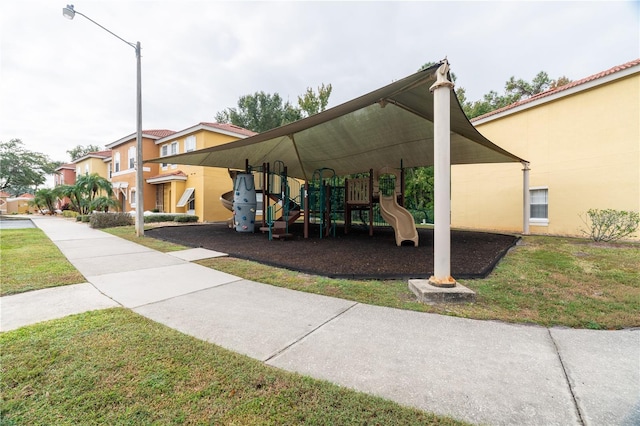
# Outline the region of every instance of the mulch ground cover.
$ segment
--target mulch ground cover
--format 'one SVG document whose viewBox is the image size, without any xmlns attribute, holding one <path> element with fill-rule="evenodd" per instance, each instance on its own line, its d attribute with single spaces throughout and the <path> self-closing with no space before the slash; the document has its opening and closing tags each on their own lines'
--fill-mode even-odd
<svg viewBox="0 0 640 426">
<path fill-rule="evenodd" d="M 434 258 L 433 241 L 433 229 L 419 229 L 419 246 L 408 245 L 396 246 L 393 228 L 387 227 L 375 228 L 373 237 L 368 235 L 368 227 L 352 227 L 347 235 L 342 227 L 337 227 L 335 236 L 319 238 L 319 228 L 311 225 L 309 239 L 304 239 L 302 224 L 293 224 L 289 231 L 295 235 L 291 239 L 269 241 L 267 233 L 241 233 L 229 228 L 225 223 L 161 227 L 144 231 L 147 236 L 192 247 L 200 247 L 226 253 L 233 257 L 255 261 L 265 264 L 311 274 L 335 278 L 366 279 L 392 279 L 429 278 L 433 273 Z M 519 237 L 511 235 L 451 230 L 451 275 L 456 278 L 482 278 L 489 274 L 496 264 L 517 241 Z"/>
</svg>

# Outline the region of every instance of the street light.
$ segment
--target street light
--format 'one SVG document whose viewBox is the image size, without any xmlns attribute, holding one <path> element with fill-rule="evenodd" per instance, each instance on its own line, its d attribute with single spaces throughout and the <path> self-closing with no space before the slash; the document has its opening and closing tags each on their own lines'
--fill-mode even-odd
<svg viewBox="0 0 640 426">
<path fill-rule="evenodd" d="M 144 228 L 143 177 L 142 144 L 142 106 L 141 83 L 141 47 L 140 42 L 132 43 L 127 41 L 85 15 L 75 10 L 73 5 L 67 5 L 63 10 L 63 17 L 71 20 L 78 14 L 101 28 L 135 49 L 137 64 L 137 101 L 136 122 L 137 126 L 136 149 L 136 218 L 135 222 L 136 234 L 139 237 L 144 235 Z"/>
</svg>

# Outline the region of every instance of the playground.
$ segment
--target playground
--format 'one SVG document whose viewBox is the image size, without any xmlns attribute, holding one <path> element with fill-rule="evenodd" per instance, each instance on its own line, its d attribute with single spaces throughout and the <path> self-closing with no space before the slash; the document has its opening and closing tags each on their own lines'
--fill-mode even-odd
<svg viewBox="0 0 640 426">
<path fill-rule="evenodd" d="M 242 233 L 236 232 L 223 223 L 156 228 L 146 231 L 148 236 L 193 247 L 201 247 L 226 253 L 233 257 L 252 260 L 269 265 L 321 276 L 361 279 L 391 279 L 428 278 L 433 272 L 433 230 L 418 227 L 420 246 L 407 245 L 397 246 L 392 227 L 376 227 L 370 237 L 368 227 L 360 225 L 351 227 L 350 232 L 345 235 L 343 225 L 337 226 L 335 238 L 303 238 L 302 223 L 291 224 L 292 237 L 286 241 L 269 241 L 267 233 Z M 497 262 L 518 240 L 516 236 L 454 230 L 451 234 L 451 273 L 457 278 L 480 278 L 489 273 Z M 312 225 L 310 232 L 315 236 L 319 231 L 319 225 Z"/>
</svg>

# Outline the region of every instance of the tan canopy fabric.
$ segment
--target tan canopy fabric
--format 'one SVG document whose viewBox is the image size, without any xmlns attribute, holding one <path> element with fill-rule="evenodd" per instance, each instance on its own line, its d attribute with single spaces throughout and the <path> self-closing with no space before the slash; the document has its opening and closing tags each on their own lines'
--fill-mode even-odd
<svg viewBox="0 0 640 426">
<path fill-rule="evenodd" d="M 331 168 L 340 176 L 390 166 L 399 168 L 401 164 L 405 167 L 428 166 L 433 164 L 433 95 L 428 88 L 436 81 L 435 73 L 440 65 L 435 65 L 365 95 L 320 113 L 287 125 L 244 139 L 218 146 L 183 154 L 149 160 L 154 162 L 244 169 L 246 159 L 252 167 L 280 160 L 287 166 L 289 176 L 304 179 L 311 178 L 315 170 L 322 168 Z M 518 162 L 523 160 L 492 143 L 478 132 L 467 119 L 452 90 L 451 95 L 451 164 Z"/>
</svg>

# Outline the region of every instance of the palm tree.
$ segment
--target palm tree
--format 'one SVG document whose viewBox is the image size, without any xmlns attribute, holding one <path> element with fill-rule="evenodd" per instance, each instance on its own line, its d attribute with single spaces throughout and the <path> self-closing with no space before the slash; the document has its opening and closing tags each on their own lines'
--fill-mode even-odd
<svg viewBox="0 0 640 426">
<path fill-rule="evenodd" d="M 42 214 L 48 213 L 49 214 L 55 214 L 55 205 L 58 199 L 59 194 L 57 188 L 51 189 L 47 188 L 43 188 L 36 191 L 33 199 L 29 201 L 29 205 L 35 206 L 39 209 Z"/>
<path fill-rule="evenodd" d="M 79 195 L 78 200 L 79 214 L 87 214 L 96 207 L 94 205 L 94 200 L 100 196 L 100 194 L 105 194 L 106 198 L 111 198 L 113 195 L 113 188 L 108 180 L 96 173 L 83 175 L 76 179 L 76 195 Z"/>
<path fill-rule="evenodd" d="M 99 196 L 92 201 L 90 208 L 92 210 L 108 212 L 109 209 L 112 208 L 119 211 L 120 205 L 115 198 L 104 196 Z"/>
</svg>

